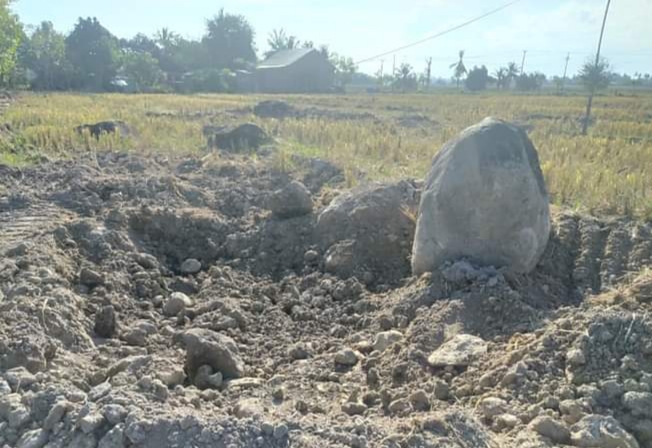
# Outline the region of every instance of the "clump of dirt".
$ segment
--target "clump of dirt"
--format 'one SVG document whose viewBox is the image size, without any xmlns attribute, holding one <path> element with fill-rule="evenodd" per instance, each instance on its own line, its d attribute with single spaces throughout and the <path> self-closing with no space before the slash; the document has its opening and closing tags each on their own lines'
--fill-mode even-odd
<svg viewBox="0 0 652 448">
<path fill-rule="evenodd" d="M 226 446 L 295 447 L 538 447 L 578 445 L 589 436 L 597 440 L 593 446 L 652 446 L 652 347 L 651 290 L 652 244 L 650 224 L 618 219 L 601 219 L 555 210 L 551 239 L 543 259 L 532 275 L 520 275 L 459 260 L 418 278 L 409 277 L 409 254 L 421 184 L 415 181 L 369 186 L 333 197 L 343 187 L 341 169 L 322 160 L 296 159 L 296 173 L 277 172 L 269 159 L 227 154 L 181 159 L 106 153 L 70 161 L 45 163 L 0 178 L 0 446 L 101 447 Z M 302 195 L 286 195 L 287 208 L 302 213 L 272 214 L 277 194 L 296 180 L 305 184 L 313 202 L 312 212 L 305 206 L 306 190 L 292 184 Z M 617 445 L 599 445 L 600 437 Z"/>
</svg>

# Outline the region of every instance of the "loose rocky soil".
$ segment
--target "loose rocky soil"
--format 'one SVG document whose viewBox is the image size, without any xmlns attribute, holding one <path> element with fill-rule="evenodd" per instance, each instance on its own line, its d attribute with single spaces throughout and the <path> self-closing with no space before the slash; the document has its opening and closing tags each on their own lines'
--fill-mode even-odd
<svg viewBox="0 0 652 448">
<path fill-rule="evenodd" d="M 89 447 L 548 447 L 553 446 L 652 447 L 652 274 L 652 226 L 623 219 L 599 219 L 556 210 L 551 239 L 542 261 L 531 275 L 514 275 L 497 269 L 476 267 L 462 260 L 419 278 L 409 278 L 409 256 L 421 183 L 409 179 L 393 185 L 370 185 L 354 192 L 341 192 L 341 171 L 324 161 L 303 161 L 300 171 L 290 174 L 273 171 L 269 159 L 226 154 L 179 160 L 108 153 L 72 161 L 49 163 L 23 170 L 0 167 L 0 403 L 0 447 L 40 448 Z M 308 189 L 287 187 L 295 179 Z"/>
</svg>

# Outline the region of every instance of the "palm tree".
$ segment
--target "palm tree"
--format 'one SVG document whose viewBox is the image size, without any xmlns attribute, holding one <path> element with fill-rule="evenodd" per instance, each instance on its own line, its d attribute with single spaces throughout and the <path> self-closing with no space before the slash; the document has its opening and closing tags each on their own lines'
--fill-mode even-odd
<svg viewBox="0 0 652 448">
<path fill-rule="evenodd" d="M 155 39 L 158 45 L 164 50 L 168 49 L 177 43 L 179 39 L 179 35 L 169 29 L 170 28 L 165 27 L 157 31 L 155 35 Z"/>
<path fill-rule="evenodd" d="M 520 72 L 518 65 L 514 62 L 510 62 L 508 65 L 507 70 L 507 87 L 511 86 L 512 81 L 516 79 L 518 76 Z"/>
<path fill-rule="evenodd" d="M 264 54 L 267 57 L 279 51 L 284 50 L 299 48 L 300 46 L 300 41 L 294 36 L 287 36 L 284 29 L 281 28 L 279 31 L 275 29 L 270 33 L 267 41 L 270 48 L 270 50 Z"/>
<path fill-rule="evenodd" d="M 458 90 L 459 88 L 460 79 L 468 72 L 463 62 L 463 59 L 465 51 L 460 49 L 459 54 L 459 58 L 458 62 L 451 64 L 449 68 L 454 69 L 454 77 L 457 83 Z"/>
<path fill-rule="evenodd" d="M 505 88 L 508 81 L 508 69 L 504 67 L 500 67 L 502 68 L 497 69 L 494 73 L 496 79 L 497 87 L 499 90 Z"/>
</svg>

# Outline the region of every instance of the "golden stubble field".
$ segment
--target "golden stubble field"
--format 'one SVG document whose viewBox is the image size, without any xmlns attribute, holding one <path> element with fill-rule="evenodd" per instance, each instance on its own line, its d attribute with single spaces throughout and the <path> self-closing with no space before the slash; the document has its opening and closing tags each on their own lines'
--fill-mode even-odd
<svg viewBox="0 0 652 448">
<path fill-rule="evenodd" d="M 66 158 L 82 151 L 116 150 L 189 154 L 200 154 L 206 151 L 206 142 L 202 132 L 202 126 L 253 122 L 263 126 L 279 143 L 273 162 L 281 169 L 292 169 L 290 155 L 296 153 L 324 158 L 338 163 L 348 173 L 350 184 L 355 184 L 361 171 L 370 179 L 379 180 L 425 176 L 430 160 L 446 141 L 463 129 L 487 116 L 495 116 L 528 126 L 530 136 L 537 147 L 553 203 L 597 214 L 623 214 L 645 219 L 652 219 L 652 96 L 621 97 L 609 96 L 597 98 L 594 104 L 594 121 L 588 136 L 581 136 L 579 120 L 584 111 L 585 99 L 578 96 L 565 97 L 498 94 L 474 95 L 444 93 L 424 95 L 276 96 L 299 109 L 310 109 L 309 117 L 285 119 L 258 119 L 251 110 L 265 96 L 207 95 L 183 96 L 174 95 L 62 94 L 23 94 L 0 118 L 0 123 L 8 123 L 10 131 L 0 132 L 0 163 L 18 165 L 31 163 L 43 155 L 53 158 Z M 108 119 L 124 120 L 134 131 L 129 137 L 105 136 L 98 142 L 86 135 L 80 137 L 73 129 L 79 125 Z"/>
</svg>

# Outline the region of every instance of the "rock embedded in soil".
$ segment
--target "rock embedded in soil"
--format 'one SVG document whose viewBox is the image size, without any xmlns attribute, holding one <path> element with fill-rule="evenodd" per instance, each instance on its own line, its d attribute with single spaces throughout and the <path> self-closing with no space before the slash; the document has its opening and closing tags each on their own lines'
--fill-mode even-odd
<svg viewBox="0 0 652 448">
<path fill-rule="evenodd" d="M 234 340 L 229 337 L 219 333 L 206 329 L 195 328 L 187 331 L 181 335 L 181 339 L 186 348 L 186 360 L 185 364 L 186 370 L 194 384 L 198 370 L 201 366 L 208 365 L 212 367 L 214 372 L 221 372 L 224 379 L 241 378 L 244 374 L 244 363 L 240 355 L 239 350 Z"/>
<path fill-rule="evenodd" d="M 368 408 L 364 403 L 356 402 L 345 402 L 342 406 L 342 411 L 346 414 L 351 416 L 358 415 L 362 415 Z"/>
<path fill-rule="evenodd" d="M 633 436 L 625 430 L 617 420 L 610 416 L 594 415 L 590 415 L 585 417 L 577 423 L 571 427 L 571 442 L 573 446 L 584 448 L 639 448 L 639 444 Z"/>
<path fill-rule="evenodd" d="M 480 265 L 506 267 L 516 272 L 528 273 L 534 268 L 542 256 L 548 241 L 551 227 L 548 195 L 534 145 L 523 131 L 501 120 L 489 118 L 467 129 L 444 146 L 434 159 L 422 194 L 412 254 L 412 270 L 415 275 L 433 271 L 445 262 L 466 258 Z"/>
<path fill-rule="evenodd" d="M 350 367 L 354 366 L 360 361 L 361 355 L 357 353 L 353 350 L 349 348 L 346 348 L 336 353 L 334 360 L 337 365 L 345 366 Z"/>
<path fill-rule="evenodd" d="M 380 352 L 384 352 L 388 348 L 396 343 L 400 342 L 404 337 L 402 333 L 398 331 L 394 330 L 388 330 L 390 331 L 381 332 L 377 334 L 373 344 L 373 349 Z"/>
<path fill-rule="evenodd" d="M 181 312 L 190 307 L 193 306 L 193 301 L 185 294 L 181 292 L 173 292 L 170 296 L 165 303 L 163 307 L 163 313 L 167 316 L 172 317 L 177 315 Z"/>
<path fill-rule="evenodd" d="M 431 354 L 428 358 L 428 363 L 433 367 L 466 367 L 472 363 L 487 352 L 487 343 L 482 339 L 476 336 L 465 334 L 458 334 L 445 343 Z"/>
<path fill-rule="evenodd" d="M 480 403 L 479 408 L 483 415 L 486 419 L 490 420 L 499 415 L 504 414 L 507 410 L 507 404 L 505 400 L 495 397 L 488 397 L 483 399 Z"/>
<path fill-rule="evenodd" d="M 293 181 L 284 187 L 274 192 L 271 196 L 269 201 L 269 205 L 273 215 L 281 219 L 288 219 L 303 216 L 312 213 L 313 207 L 313 202 L 309 191 L 303 184 L 297 181 Z"/>
<path fill-rule="evenodd" d="M 631 391 L 626 393 L 623 395 L 622 402 L 623 406 L 629 410 L 633 415 L 643 417 L 652 417 L 652 393 L 648 392 L 639 392 Z"/>
<path fill-rule="evenodd" d="M 237 152 L 251 150 L 257 150 L 264 144 L 271 141 L 269 137 L 261 127 L 251 123 L 245 123 L 232 127 L 216 127 L 206 126 L 203 130 L 208 139 L 208 146 L 212 148 L 218 148 L 226 151 Z"/>
<path fill-rule="evenodd" d="M 568 429 L 565 425 L 549 416 L 539 416 L 530 422 L 529 428 L 540 435 L 549 439 L 556 443 L 563 444 L 567 443 L 571 437 L 570 431 Z"/>
<path fill-rule="evenodd" d="M 103 276 L 99 273 L 91 269 L 87 268 L 83 268 L 80 272 L 79 277 L 80 283 L 91 288 L 99 286 L 103 284 L 104 280 Z"/>
<path fill-rule="evenodd" d="M 180 272 L 185 275 L 190 275 L 195 274 L 201 271 L 202 267 L 201 262 L 193 258 L 189 258 L 182 263 L 180 267 Z"/>
<path fill-rule="evenodd" d="M 116 331 L 117 323 L 115 310 L 112 305 L 108 305 L 101 308 L 96 314 L 95 319 L 94 330 L 97 336 L 104 338 L 112 338 Z"/>
</svg>

